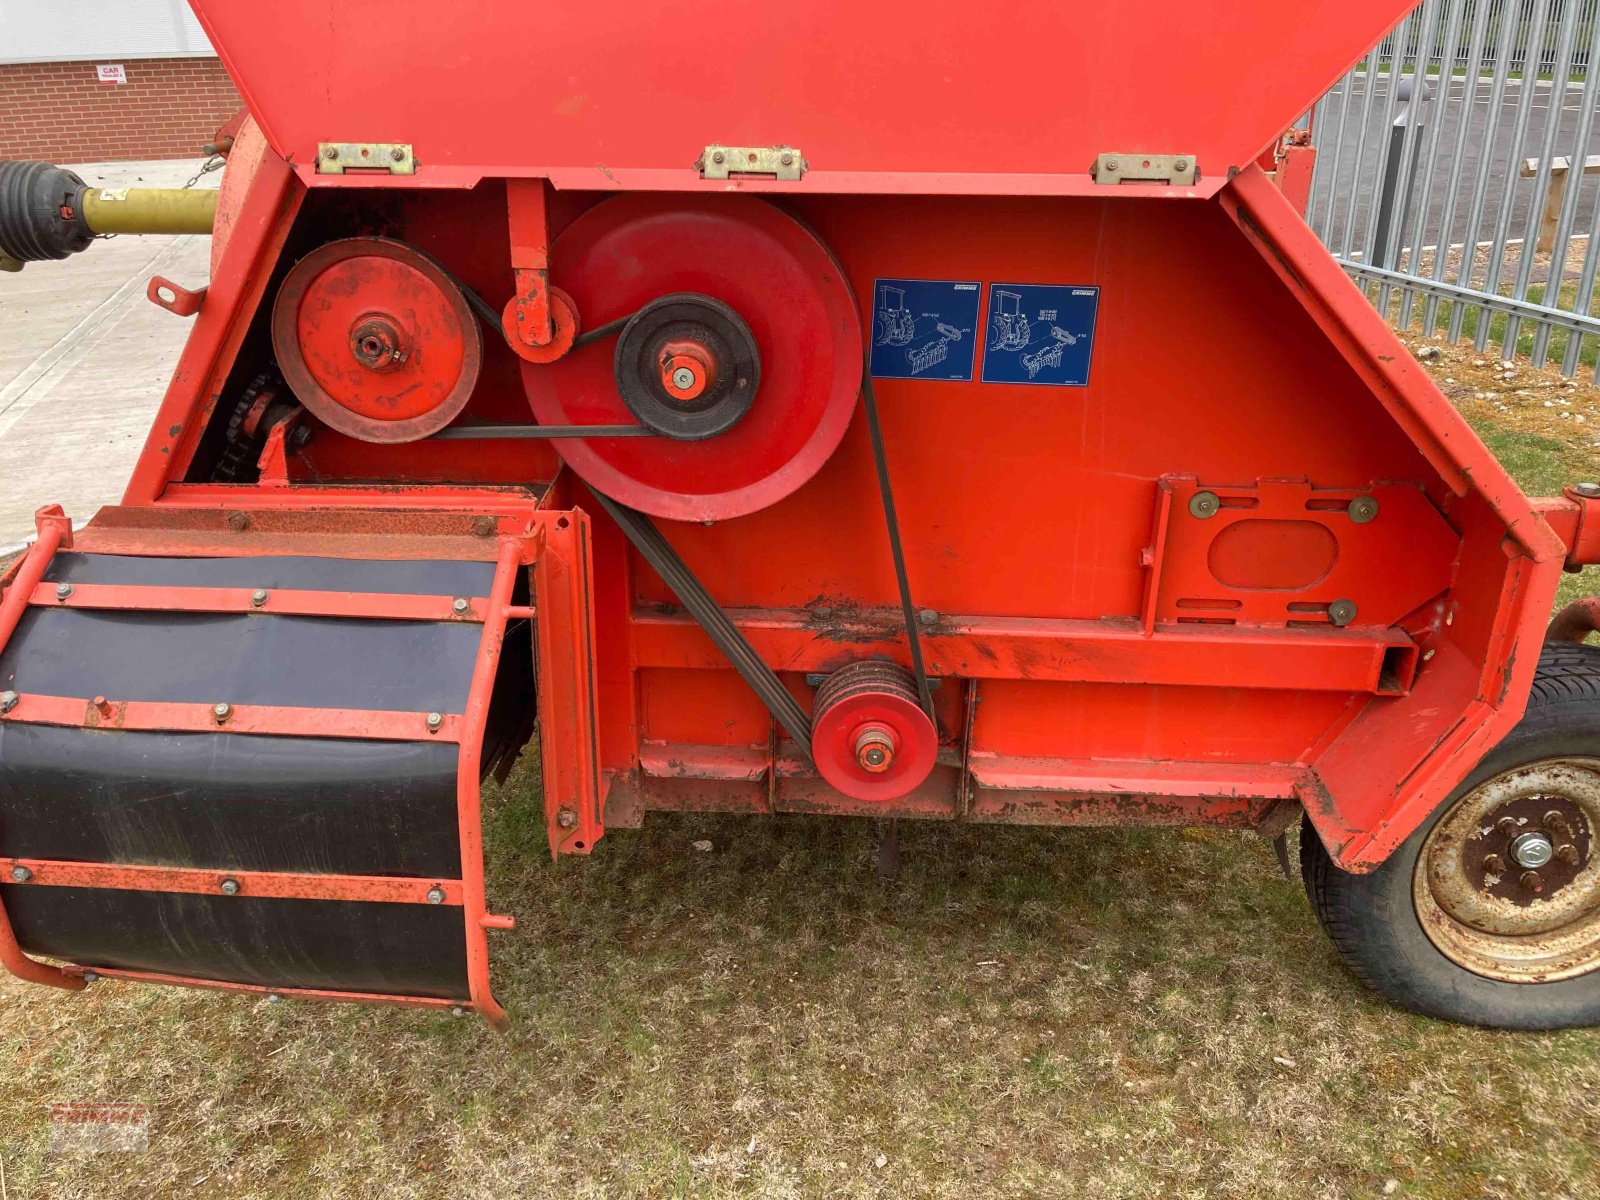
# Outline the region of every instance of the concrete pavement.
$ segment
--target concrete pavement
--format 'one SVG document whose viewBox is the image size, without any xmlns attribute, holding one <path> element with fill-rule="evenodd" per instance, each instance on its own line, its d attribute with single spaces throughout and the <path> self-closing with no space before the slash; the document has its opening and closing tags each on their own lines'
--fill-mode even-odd
<svg viewBox="0 0 1600 1200">
<path fill-rule="evenodd" d="M 29 264 L 20 274 L 0 274 L 0 547 L 31 534 L 34 510 L 43 503 L 60 502 L 75 521 L 87 520 L 100 506 L 118 502 L 192 323 L 150 303 L 144 295 L 149 276 L 159 273 L 188 288 L 206 284 L 209 274 L 209 237 L 123 237 L 101 240 L 67 261 Z M 198 160 L 77 165 L 72 167 L 88 184 L 111 187 L 183 185 L 199 167 Z M 216 187 L 221 173 L 212 172 L 195 186 Z"/>
</svg>

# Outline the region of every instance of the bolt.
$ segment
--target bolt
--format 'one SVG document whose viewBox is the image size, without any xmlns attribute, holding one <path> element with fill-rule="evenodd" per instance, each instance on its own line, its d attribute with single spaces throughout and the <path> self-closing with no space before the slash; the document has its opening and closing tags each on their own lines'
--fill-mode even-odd
<svg viewBox="0 0 1600 1200">
<path fill-rule="evenodd" d="M 93 705 L 100 713 L 108 715 L 111 711 L 112 707 L 105 696 L 98 695 L 93 698 Z"/>
<path fill-rule="evenodd" d="M 937 611 L 930 609 L 923 609 L 918 614 L 918 619 L 921 624 L 925 626 L 931 626 L 937 624 L 939 617 Z"/>
<path fill-rule="evenodd" d="M 473 532 L 476 537 L 491 537 L 497 530 L 497 523 L 493 518 L 485 517 L 478 517 L 473 524 Z"/>
<path fill-rule="evenodd" d="M 1350 503 L 1347 510 L 1352 521 L 1357 524 L 1363 524 L 1371 522 L 1378 514 L 1379 507 L 1377 499 L 1371 496 L 1361 496 L 1353 499 Z"/>
<path fill-rule="evenodd" d="M 1543 815 L 1542 824 L 1554 834 L 1561 835 L 1568 833 L 1570 828 L 1564 814 L 1557 810 L 1551 810 Z"/>
<path fill-rule="evenodd" d="M 251 599 L 251 603 L 253 607 L 259 608 L 265 605 L 269 597 L 268 591 L 264 589 L 256 589 L 252 594 Z"/>
<path fill-rule="evenodd" d="M 427 716 L 426 721 L 427 727 L 430 733 L 434 733 L 438 731 L 442 725 L 443 716 L 438 712 L 430 712 Z"/>
<path fill-rule="evenodd" d="M 232 878 L 224 878 L 220 883 L 220 891 L 225 895 L 231 896 L 239 894 L 240 886 L 237 880 Z"/>
<path fill-rule="evenodd" d="M 86 984 L 92 984 L 98 981 L 100 977 L 97 972 L 91 970 L 83 971 L 82 978 Z"/>
<path fill-rule="evenodd" d="M 333 146 L 328 146 L 324 152 L 324 157 L 330 160 L 336 160 L 339 156 L 339 152 L 337 148 Z"/>
<path fill-rule="evenodd" d="M 31 879 L 32 873 L 30 869 L 21 865 L 15 865 L 12 869 L 11 876 L 14 881 L 20 883 L 24 883 Z"/>
<path fill-rule="evenodd" d="M 218 724 L 224 723 L 231 717 L 232 713 L 231 705 L 225 702 L 214 705 L 212 712 Z"/>
<path fill-rule="evenodd" d="M 1507 837 L 1511 837 L 1515 836 L 1520 828 L 1519 823 L 1513 818 L 1508 816 L 1502 818 L 1496 823 L 1496 827 L 1501 834 Z"/>
<path fill-rule="evenodd" d="M 303 448 L 312 439 L 312 430 L 307 426 L 302 425 L 295 428 L 289 435 L 290 448 L 296 450 Z"/>
<path fill-rule="evenodd" d="M 461 1018 L 466 1015 L 466 1011 L 464 1007 L 460 1005 L 454 1005 L 451 1009 L 451 1015 L 456 1018 Z"/>
<path fill-rule="evenodd" d="M 1573 490 L 1578 494 L 1587 498 L 1600 498 L 1600 483 L 1590 482 L 1582 482 L 1574 486 Z"/>
<path fill-rule="evenodd" d="M 1118 170 L 1118 160 L 1114 159 L 1108 159 L 1105 164 L 1106 168 L 1113 171 Z"/>
<path fill-rule="evenodd" d="M 18 693 L 11 690 L 0 692 L 0 713 L 7 713 L 16 707 L 20 700 Z"/>
<path fill-rule="evenodd" d="M 860 731 L 856 739 L 854 748 L 858 764 L 863 770 L 873 774 L 881 774 L 892 766 L 896 749 L 894 737 L 888 730 L 879 725 L 869 725 Z"/>
<path fill-rule="evenodd" d="M 58 600 L 66 600 L 72 595 L 74 590 L 71 584 L 64 582 L 58 585 L 55 593 Z"/>
<path fill-rule="evenodd" d="M 228 525 L 234 532 L 242 532 L 250 526 L 250 517 L 245 513 L 236 511 L 229 514 L 228 519 Z"/>
<path fill-rule="evenodd" d="M 556 820 L 559 827 L 566 829 L 574 828 L 578 821 L 578 814 L 571 808 L 563 807 L 558 812 Z"/>
<path fill-rule="evenodd" d="M 1579 863 L 1580 856 L 1577 847 L 1570 843 L 1563 843 L 1555 849 L 1554 857 L 1565 864 L 1575 866 Z"/>
<path fill-rule="evenodd" d="M 784 152 L 781 156 L 781 163 L 785 166 L 789 166 L 793 164 L 794 158 L 793 154 L 789 152 Z"/>
<path fill-rule="evenodd" d="M 430 888 L 426 894 L 426 898 L 429 904 L 437 905 L 442 903 L 445 898 L 445 894 L 442 888 L 435 886 Z"/>
<path fill-rule="evenodd" d="M 720 150 L 713 153 L 713 163 L 720 164 L 725 161 L 725 154 Z"/>
<path fill-rule="evenodd" d="M 1529 870 L 1521 874 L 1519 882 L 1525 888 L 1534 891 L 1542 890 L 1542 878 L 1537 871 Z"/>
<path fill-rule="evenodd" d="M 458 597 L 453 600 L 452 605 L 452 611 L 457 614 L 463 614 L 467 612 L 469 607 L 469 603 L 467 599 Z"/>
<path fill-rule="evenodd" d="M 269 992 L 266 997 L 266 1002 L 273 1004 L 281 1003 L 282 999 L 281 995 L 275 992 Z"/>
<path fill-rule="evenodd" d="M 813 610 L 816 618 L 820 620 L 828 620 L 832 618 L 834 614 L 834 609 L 830 606 L 819 606 Z"/>
<path fill-rule="evenodd" d="M 688 367 L 679 367 L 674 370 L 672 377 L 673 386 L 681 390 L 686 390 L 692 387 L 695 381 L 694 373 Z"/>
<path fill-rule="evenodd" d="M 1498 854 L 1489 854 L 1483 861 L 1484 870 L 1488 875 L 1502 876 L 1505 872 L 1505 862 Z"/>
<path fill-rule="evenodd" d="M 394 147 L 391 151 L 391 157 L 394 162 L 400 162 L 404 161 L 405 155 L 404 149 L 400 147 Z"/>
<path fill-rule="evenodd" d="M 1182 172 L 1188 170 L 1188 163 L 1186 159 L 1179 159 L 1175 161 L 1174 166 L 1175 170 Z"/>
<path fill-rule="evenodd" d="M 1191 515 L 1199 519 L 1208 519 L 1216 515 L 1220 508 L 1220 500 L 1215 493 L 1208 491 L 1198 491 L 1190 499 L 1188 505 Z"/>
<path fill-rule="evenodd" d="M 1521 866 L 1527 868 L 1538 868 L 1547 865 L 1553 856 L 1554 846 L 1549 836 L 1542 832 L 1531 831 L 1520 834 L 1512 842 L 1510 848 L 1511 857 Z"/>
<path fill-rule="evenodd" d="M 1340 599 L 1329 604 L 1328 609 L 1329 620 L 1334 626 L 1343 627 L 1349 625 L 1357 616 L 1357 606 L 1351 601 L 1347 599 Z"/>
</svg>

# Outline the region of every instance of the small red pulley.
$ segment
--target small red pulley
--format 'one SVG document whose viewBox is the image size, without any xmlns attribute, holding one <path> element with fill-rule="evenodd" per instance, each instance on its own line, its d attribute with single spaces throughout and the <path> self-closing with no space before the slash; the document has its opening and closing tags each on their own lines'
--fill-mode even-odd
<svg viewBox="0 0 1600 1200">
<path fill-rule="evenodd" d="M 328 242 L 301 259 L 285 278 L 272 311 L 273 348 L 285 380 L 305 408 L 331 428 L 364 441 L 382 443 L 409 442 L 430 436 L 449 424 L 464 408 L 477 381 L 482 358 L 482 333 L 462 291 L 445 270 L 422 252 L 394 240 L 364 237 Z"/>
<path fill-rule="evenodd" d="M 926 780 L 935 763 L 939 737 L 934 723 L 920 705 L 915 679 L 909 671 L 894 663 L 872 660 L 850 664 L 829 675 L 817 691 L 813 713 L 813 758 L 821 776 L 839 792 L 859 800 L 886 801 L 908 794 Z"/>
</svg>

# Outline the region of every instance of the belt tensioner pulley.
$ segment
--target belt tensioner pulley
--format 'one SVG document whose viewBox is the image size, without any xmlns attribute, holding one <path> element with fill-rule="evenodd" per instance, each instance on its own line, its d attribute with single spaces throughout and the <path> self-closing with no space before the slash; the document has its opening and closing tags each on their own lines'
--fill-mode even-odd
<svg viewBox="0 0 1600 1200">
<path fill-rule="evenodd" d="M 854 410 L 862 372 L 862 347 L 855 299 L 830 253 L 810 231 L 772 205 L 748 197 L 720 196 L 713 200 L 632 194 L 597 205 L 564 229 L 551 248 L 551 274 L 570 293 L 589 330 L 633 314 L 610 354 L 603 344 L 582 345 L 553 364 L 523 363 L 524 381 L 536 420 L 550 426 L 644 425 L 660 436 L 562 439 L 554 445 L 576 472 L 599 491 L 650 515 L 683 520 L 720 520 L 760 510 L 790 494 L 812 477 L 838 446 Z"/>
<path fill-rule="evenodd" d="M 273 311 L 272 334 L 279 367 L 295 395 L 313 415 L 338 432 L 373 443 L 409 442 L 427 437 L 448 425 L 464 409 L 477 379 L 482 359 L 482 333 L 462 290 L 435 261 L 410 246 L 386 239 L 363 237 L 326 243 L 299 261 L 284 280 Z"/>
</svg>

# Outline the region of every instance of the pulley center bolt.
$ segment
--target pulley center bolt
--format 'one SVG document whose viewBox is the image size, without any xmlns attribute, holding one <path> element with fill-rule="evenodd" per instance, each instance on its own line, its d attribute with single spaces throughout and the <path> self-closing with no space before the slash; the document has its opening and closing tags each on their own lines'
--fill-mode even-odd
<svg viewBox="0 0 1600 1200">
<path fill-rule="evenodd" d="M 705 348 L 693 342 L 670 342 L 661 350 L 661 383 L 670 398 L 685 402 L 692 401 L 702 394 L 714 378 L 713 363 Z"/>
<path fill-rule="evenodd" d="M 889 770 L 893 763 L 897 748 L 896 738 L 889 728 L 880 724 L 870 723 L 859 728 L 856 735 L 854 749 L 858 765 L 865 771 L 872 774 L 880 774 Z"/>
<path fill-rule="evenodd" d="M 1511 842 L 1510 851 L 1512 857 L 1520 866 L 1530 869 L 1536 869 L 1547 865 L 1554 856 L 1554 844 L 1547 834 L 1537 831 L 1529 831 L 1518 836 Z"/>
<path fill-rule="evenodd" d="M 358 320 L 350 333 L 350 346 L 355 359 L 364 366 L 374 370 L 384 370 L 402 364 L 406 358 L 403 337 L 398 327 L 386 317 L 369 315 Z"/>
</svg>

